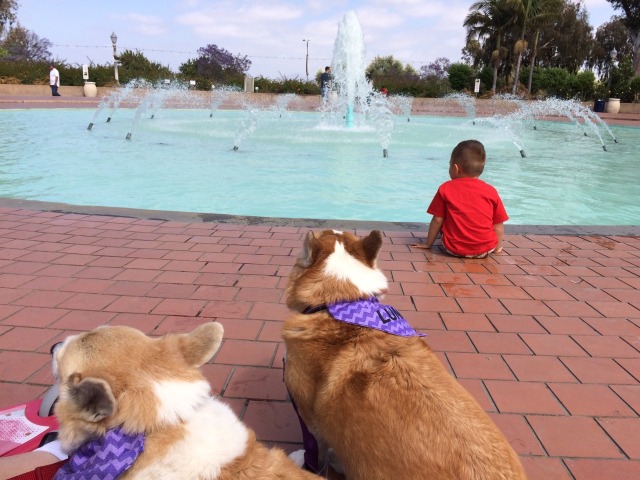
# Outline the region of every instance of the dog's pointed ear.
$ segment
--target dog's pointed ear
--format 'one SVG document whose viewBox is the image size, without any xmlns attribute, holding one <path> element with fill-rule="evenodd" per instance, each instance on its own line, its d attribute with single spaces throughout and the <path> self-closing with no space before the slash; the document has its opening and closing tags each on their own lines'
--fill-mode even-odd
<svg viewBox="0 0 640 480">
<path fill-rule="evenodd" d="M 381 232 L 377 230 L 373 230 L 368 236 L 362 239 L 362 244 L 366 260 L 370 265 L 374 264 L 379 252 L 382 245 L 382 237 Z"/>
<path fill-rule="evenodd" d="M 222 342 L 224 330 L 223 326 L 217 322 L 209 322 L 196 327 L 192 332 L 185 334 L 177 335 L 178 346 L 181 353 L 187 364 L 193 367 L 199 367 L 211 359 L 218 350 Z"/>
<path fill-rule="evenodd" d="M 114 415 L 116 410 L 116 403 L 115 398 L 109 385 L 105 380 L 91 377 L 81 379 L 76 375 L 71 381 L 69 387 L 69 399 L 75 405 L 83 420 L 94 423 L 110 417 Z"/>
<path fill-rule="evenodd" d="M 317 240 L 313 232 L 314 231 L 308 231 L 304 241 L 303 248 L 299 256 L 299 262 L 301 266 L 305 267 L 309 267 L 312 263 L 314 250 L 317 244 Z"/>
</svg>

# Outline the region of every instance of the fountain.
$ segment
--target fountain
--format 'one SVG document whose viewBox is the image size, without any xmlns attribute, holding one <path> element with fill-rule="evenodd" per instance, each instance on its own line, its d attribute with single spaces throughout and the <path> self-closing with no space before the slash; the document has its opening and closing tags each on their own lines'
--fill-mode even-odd
<svg viewBox="0 0 640 480">
<path fill-rule="evenodd" d="M 407 118 L 407 122 L 410 122 L 410 117 L 414 98 L 412 96 L 404 95 L 392 95 L 388 97 L 388 98 L 391 105 L 401 113 L 399 114 Z"/>
<path fill-rule="evenodd" d="M 92 130 L 92 128 L 95 122 L 99 116 L 101 112 L 105 109 L 109 102 L 109 97 L 105 96 L 104 96 L 99 105 L 92 119 L 88 125 L 87 130 Z"/>
<path fill-rule="evenodd" d="M 331 65 L 334 79 L 334 85 L 338 94 L 338 101 L 332 104 L 338 111 L 345 112 L 346 125 L 349 129 L 354 126 L 354 117 L 356 109 L 362 112 L 369 110 L 367 102 L 372 91 L 371 86 L 365 76 L 365 54 L 364 37 L 356 13 L 352 11 L 346 14 L 338 24 L 338 32 L 334 45 L 333 56 Z"/>
<path fill-rule="evenodd" d="M 464 108 L 466 115 L 472 122 L 475 126 L 475 119 L 476 115 L 475 106 L 475 97 L 469 95 L 464 93 L 452 93 L 447 95 L 443 98 L 453 100 L 460 104 Z"/>
</svg>

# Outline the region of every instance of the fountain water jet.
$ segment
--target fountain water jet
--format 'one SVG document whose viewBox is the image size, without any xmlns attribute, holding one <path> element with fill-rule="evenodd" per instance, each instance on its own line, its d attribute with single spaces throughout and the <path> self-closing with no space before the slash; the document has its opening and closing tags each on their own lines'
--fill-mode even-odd
<svg viewBox="0 0 640 480">
<path fill-rule="evenodd" d="M 475 125 L 475 119 L 476 115 L 475 106 L 475 99 L 476 98 L 464 93 L 453 93 L 445 96 L 444 98 L 454 100 L 460 104 L 464 109 L 467 116 L 472 122 L 473 125 Z"/>
<path fill-rule="evenodd" d="M 108 105 L 109 97 L 105 96 L 104 96 L 101 101 L 92 119 L 87 128 L 87 130 L 92 130 L 94 123 L 97 119 L 97 118 L 107 105 Z"/>
<path fill-rule="evenodd" d="M 412 109 L 412 106 L 414 99 L 412 96 L 404 95 L 391 95 L 388 99 L 391 105 L 398 109 L 401 115 L 407 118 L 407 122 L 410 122 L 410 117 Z"/>
<path fill-rule="evenodd" d="M 364 112 L 368 109 L 367 101 L 373 91 L 365 76 L 365 52 L 364 37 L 356 13 L 352 11 L 346 14 L 338 24 L 338 31 L 334 46 L 332 61 L 332 69 L 334 81 L 334 85 L 337 90 L 338 98 L 334 108 L 345 113 L 347 127 L 353 127 L 355 121 L 354 116 L 356 110 Z"/>
</svg>

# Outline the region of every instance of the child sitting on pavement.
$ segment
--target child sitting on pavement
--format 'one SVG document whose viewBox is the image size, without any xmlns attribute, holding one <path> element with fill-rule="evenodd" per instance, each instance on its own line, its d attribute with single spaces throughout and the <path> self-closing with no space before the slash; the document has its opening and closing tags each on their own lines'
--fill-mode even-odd
<svg viewBox="0 0 640 480">
<path fill-rule="evenodd" d="M 451 179 L 440 186 L 427 210 L 433 217 L 430 223 L 425 243 L 413 244 L 413 247 L 428 249 L 433 245 L 440 231 L 442 235 L 442 242 L 447 253 L 455 256 L 469 258 L 484 258 L 491 253 L 499 253 L 502 249 L 502 242 L 504 231 L 504 223 L 508 218 L 504 206 L 496 189 L 479 178 L 484 169 L 486 154 L 482 143 L 475 140 L 467 140 L 460 143 L 453 149 L 450 160 L 449 173 Z"/>
</svg>

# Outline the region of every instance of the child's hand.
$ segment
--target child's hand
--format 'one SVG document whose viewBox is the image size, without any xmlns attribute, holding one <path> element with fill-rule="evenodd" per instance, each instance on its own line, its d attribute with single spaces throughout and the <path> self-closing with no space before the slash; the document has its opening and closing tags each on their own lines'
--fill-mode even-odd
<svg viewBox="0 0 640 480">
<path fill-rule="evenodd" d="M 427 246 L 426 243 L 417 243 L 409 245 L 414 248 L 417 248 L 429 250 L 432 247 Z"/>
</svg>

